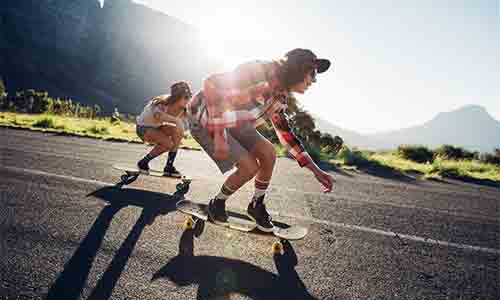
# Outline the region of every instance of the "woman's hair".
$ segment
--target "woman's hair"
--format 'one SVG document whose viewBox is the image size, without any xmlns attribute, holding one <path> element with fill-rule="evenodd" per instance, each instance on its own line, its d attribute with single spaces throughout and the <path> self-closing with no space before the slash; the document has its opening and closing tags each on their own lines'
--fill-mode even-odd
<svg viewBox="0 0 500 300">
<path fill-rule="evenodd" d="M 181 81 L 174 83 L 170 88 L 170 94 L 157 96 L 153 97 L 151 100 L 152 105 L 157 105 L 161 104 L 166 105 L 170 105 L 175 103 L 179 100 L 184 97 L 188 97 L 189 98 L 192 96 L 190 88 L 187 82 Z"/>
</svg>

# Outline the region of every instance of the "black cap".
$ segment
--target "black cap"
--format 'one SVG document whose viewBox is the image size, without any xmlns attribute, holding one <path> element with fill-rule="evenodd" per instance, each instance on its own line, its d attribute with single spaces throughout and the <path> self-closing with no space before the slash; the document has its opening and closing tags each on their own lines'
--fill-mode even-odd
<svg viewBox="0 0 500 300">
<path fill-rule="evenodd" d="M 297 48 L 292 50 L 285 54 L 287 61 L 291 63 L 302 64 L 310 64 L 315 67 L 318 73 L 322 73 L 328 70 L 331 64 L 331 62 L 327 59 L 319 59 L 312 51 L 308 49 Z"/>
</svg>

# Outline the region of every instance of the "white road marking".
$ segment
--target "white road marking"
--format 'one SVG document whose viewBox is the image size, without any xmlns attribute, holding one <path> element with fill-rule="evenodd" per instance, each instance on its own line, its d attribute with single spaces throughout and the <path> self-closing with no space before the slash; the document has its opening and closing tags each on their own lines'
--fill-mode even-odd
<svg viewBox="0 0 500 300">
<path fill-rule="evenodd" d="M 434 245 L 439 245 L 468 250 L 483 252 L 500 255 L 500 249 L 489 248 L 458 243 L 449 242 L 430 238 L 426 238 L 413 235 L 404 234 L 361 226 L 347 224 L 334 222 L 320 219 L 300 216 L 287 215 L 287 217 L 304 220 L 336 227 L 344 228 L 370 233 L 391 237 L 396 238 L 403 240 L 407 240 L 429 244 Z"/>
<path fill-rule="evenodd" d="M 465 244 L 449 242 L 445 241 L 404 234 L 367 227 L 334 222 L 315 218 L 286 214 L 279 214 L 280 216 L 289 217 L 301 220 L 342 228 L 370 233 L 395 238 L 433 245 L 438 245 L 455 248 L 472 251 L 476 251 L 493 254 L 500 255 L 500 249 L 489 248 Z M 115 184 L 97 180 L 81 178 L 67 175 L 56 174 L 38 170 L 27 169 L 14 167 L 0 166 L 1 169 L 10 170 L 16 172 L 26 173 L 36 175 L 40 175 L 70 180 L 72 181 L 81 182 L 105 186 L 115 186 Z M 278 215 L 278 212 L 270 212 L 273 214 Z"/>
<path fill-rule="evenodd" d="M 281 187 L 271 186 L 268 190 L 268 195 L 272 197 L 272 193 L 282 194 L 284 192 L 292 192 L 297 194 L 319 196 L 328 198 L 329 200 L 341 202 L 363 203 L 371 205 L 375 205 L 388 206 L 397 208 L 414 209 L 428 211 L 433 213 L 449 215 L 451 216 L 482 220 L 493 222 L 499 221 L 497 218 L 475 213 L 468 213 L 453 211 L 446 209 L 441 209 L 410 205 L 402 203 L 394 203 L 379 201 L 373 201 L 361 199 L 340 199 L 329 196 L 321 192 L 307 191 L 285 187 Z M 115 160 L 112 158 L 105 160 L 87 155 L 83 155 L 77 156 L 73 153 L 59 153 L 42 151 L 38 150 L 30 149 L 29 153 L 34 153 L 47 156 L 51 156 L 72 159 L 76 159 L 86 161 L 104 163 L 120 163 L 124 160 Z M 214 180 L 214 177 L 198 175 L 197 177 L 206 181 L 215 182 L 219 182 L 218 180 Z M 244 186 L 239 190 L 242 191 L 253 192 L 252 188 Z M 0 147 L 0 149 L 4 149 L 15 150 L 10 148 Z"/>
<path fill-rule="evenodd" d="M 103 186 L 114 186 L 117 184 L 109 183 L 97 180 L 75 177 L 67 175 L 63 175 L 51 173 L 43 171 L 13 167 L 1 166 L 0 168 L 6 169 L 9 170 L 16 172 L 26 173 L 36 175 L 41 175 L 45 176 L 58 178 L 65 179 L 73 181 L 86 183 L 95 184 Z"/>
</svg>

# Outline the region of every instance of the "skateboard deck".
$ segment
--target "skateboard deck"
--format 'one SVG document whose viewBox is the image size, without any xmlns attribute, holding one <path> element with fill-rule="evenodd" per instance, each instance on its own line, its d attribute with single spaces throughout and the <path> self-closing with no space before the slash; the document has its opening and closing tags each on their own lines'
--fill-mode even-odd
<svg viewBox="0 0 500 300">
<path fill-rule="evenodd" d="M 275 227 L 274 231 L 270 233 L 260 231 L 253 220 L 252 220 L 242 212 L 232 211 L 228 211 L 228 220 L 227 224 L 222 225 L 214 223 L 209 219 L 207 211 L 207 205 L 194 202 L 187 200 L 180 200 L 176 206 L 179 211 L 195 218 L 195 223 L 197 219 L 205 221 L 209 221 L 213 224 L 241 231 L 248 232 L 254 231 L 257 229 L 257 232 L 265 234 L 271 234 L 281 239 L 288 240 L 298 240 L 304 238 L 308 232 L 307 228 L 295 225 L 291 225 L 273 220 Z"/>
<path fill-rule="evenodd" d="M 139 175 L 143 175 L 159 177 L 180 180 L 183 182 L 179 184 L 183 187 L 188 187 L 193 178 L 186 176 L 169 176 L 165 175 L 163 171 L 151 169 L 148 172 L 140 170 L 137 166 L 129 165 L 113 165 L 113 168 L 126 172 L 121 177 L 121 183 L 125 185 L 133 182 L 137 179 Z"/>
</svg>

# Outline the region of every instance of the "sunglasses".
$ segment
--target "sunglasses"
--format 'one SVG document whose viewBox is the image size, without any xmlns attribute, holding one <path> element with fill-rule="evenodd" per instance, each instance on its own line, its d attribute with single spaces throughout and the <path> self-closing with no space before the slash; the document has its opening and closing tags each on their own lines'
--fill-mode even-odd
<svg viewBox="0 0 500 300">
<path fill-rule="evenodd" d="M 315 68 L 311 70 L 310 73 L 311 78 L 313 82 L 317 82 L 316 81 L 317 70 Z"/>
</svg>

